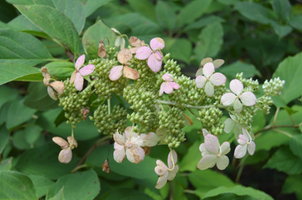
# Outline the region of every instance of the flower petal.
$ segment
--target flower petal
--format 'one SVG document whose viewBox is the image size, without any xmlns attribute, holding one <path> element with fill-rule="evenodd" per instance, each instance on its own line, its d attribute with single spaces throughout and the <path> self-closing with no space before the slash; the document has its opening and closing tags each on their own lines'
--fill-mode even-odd
<svg viewBox="0 0 302 200">
<path fill-rule="evenodd" d="M 222 156 L 218 157 L 217 161 L 217 165 L 216 163 L 218 169 L 221 170 L 223 170 L 228 166 L 229 162 L 229 158 L 226 156 Z"/>
<path fill-rule="evenodd" d="M 178 173 L 179 168 L 178 164 L 177 166 L 176 164 L 173 169 L 173 170 L 168 172 L 168 177 L 166 178 L 170 181 L 171 181 L 175 178 L 177 171 Z"/>
<path fill-rule="evenodd" d="M 118 54 L 117 57 L 119 62 L 123 64 L 127 63 L 128 61 L 132 59 L 133 56 L 132 55 L 131 51 L 128 49 L 121 49 Z"/>
<path fill-rule="evenodd" d="M 216 154 L 220 153 L 218 152 L 220 145 L 219 146 L 219 141 L 217 137 L 211 134 L 207 134 L 209 135 L 206 135 L 205 140 L 205 146 L 206 150 L 210 153 L 218 155 Z"/>
<path fill-rule="evenodd" d="M 130 148 L 126 149 L 126 151 L 127 159 L 131 162 L 137 164 L 143 160 L 145 155 L 145 151 L 140 147 L 135 147 L 137 148 Z"/>
<path fill-rule="evenodd" d="M 214 166 L 217 160 L 217 156 L 215 155 L 207 155 L 205 156 L 201 159 L 197 165 L 197 168 L 201 169 L 199 170 L 204 170 L 210 168 Z"/>
<path fill-rule="evenodd" d="M 60 137 L 54 137 L 53 136 L 52 141 L 58 145 L 63 149 L 67 149 L 69 146 L 68 142 L 62 138 Z"/>
<path fill-rule="evenodd" d="M 243 107 L 240 101 L 238 101 L 240 100 L 236 98 L 233 106 L 234 110 L 238 113 L 240 113 L 242 111 L 242 107 Z"/>
<path fill-rule="evenodd" d="M 57 100 L 57 96 L 53 89 L 49 86 L 47 87 L 47 91 L 49 95 L 53 100 Z"/>
<path fill-rule="evenodd" d="M 148 61 L 148 65 L 151 70 L 155 72 L 156 72 L 160 71 L 162 63 L 162 61 L 157 59 L 154 53 L 153 53 L 149 56 Z"/>
<path fill-rule="evenodd" d="M 123 66 L 117 66 L 113 67 L 110 71 L 109 78 L 110 80 L 114 81 L 118 80 L 121 76 L 122 74 Z"/>
<path fill-rule="evenodd" d="M 206 96 L 212 97 L 214 94 L 214 87 L 210 81 L 207 81 L 205 85 L 205 93 L 208 95 Z"/>
<path fill-rule="evenodd" d="M 136 50 L 136 58 L 140 60 L 144 60 L 146 59 L 151 55 L 152 51 L 149 47 L 145 46 L 143 47 L 141 47 Z"/>
<path fill-rule="evenodd" d="M 167 82 L 163 82 L 160 87 L 159 95 L 160 97 L 163 93 L 166 86 Z"/>
<path fill-rule="evenodd" d="M 87 65 L 79 70 L 80 74 L 83 76 L 89 75 L 90 74 L 94 71 L 95 67 L 94 65 L 90 64 L 88 65 Z"/>
<path fill-rule="evenodd" d="M 221 101 L 224 106 L 228 106 L 234 103 L 234 102 L 236 98 L 236 96 L 232 93 L 226 93 L 221 97 Z"/>
<path fill-rule="evenodd" d="M 164 48 L 165 47 L 165 43 L 163 39 L 158 37 L 157 38 L 153 38 L 150 42 L 150 44 L 151 48 L 155 51 L 156 50 L 160 50 Z"/>
<path fill-rule="evenodd" d="M 123 73 L 125 77 L 130 79 L 135 80 L 139 78 L 140 76 L 138 72 L 138 71 L 135 70 L 135 69 L 125 66 L 124 67 Z"/>
<path fill-rule="evenodd" d="M 253 142 L 252 140 L 248 146 L 248 153 L 251 155 L 253 155 L 255 151 L 255 146 L 256 148 L 255 144 L 254 140 Z"/>
<path fill-rule="evenodd" d="M 141 134 L 141 137 L 143 141 L 143 146 L 153 147 L 154 146 L 159 142 L 160 138 L 161 137 L 157 136 L 154 132 L 150 132 L 147 134 Z"/>
<path fill-rule="evenodd" d="M 157 60 L 162 60 L 163 58 L 162 54 L 158 51 L 155 51 L 154 53 Z"/>
<path fill-rule="evenodd" d="M 58 159 L 61 163 L 69 163 L 71 161 L 72 157 L 72 152 L 70 148 L 65 149 L 61 150 L 59 154 Z"/>
<path fill-rule="evenodd" d="M 114 160 L 118 163 L 124 162 L 123 161 L 125 157 L 125 150 L 123 149 L 116 149 L 113 154 Z"/>
<path fill-rule="evenodd" d="M 201 145 L 200 143 L 199 149 L 201 153 L 205 152 L 206 151 L 204 143 L 202 143 Z"/>
<path fill-rule="evenodd" d="M 166 174 L 167 172 L 167 168 L 165 168 L 161 166 L 156 166 L 155 169 L 155 173 L 160 176 Z"/>
<path fill-rule="evenodd" d="M 223 65 L 225 61 L 222 59 L 215 59 L 217 60 L 213 61 L 213 64 L 215 68 L 218 68 Z"/>
<path fill-rule="evenodd" d="M 224 123 L 224 130 L 226 133 L 230 133 L 232 130 L 235 124 L 235 123 L 231 118 L 227 118 Z"/>
<path fill-rule="evenodd" d="M 230 89 L 237 95 L 238 95 L 242 92 L 243 88 L 243 84 L 237 79 L 233 79 L 230 83 Z"/>
<path fill-rule="evenodd" d="M 203 75 L 203 68 L 199 68 L 196 73 L 195 75 L 196 77 L 202 75 Z"/>
<path fill-rule="evenodd" d="M 49 84 L 58 94 L 58 95 L 62 95 L 64 91 L 65 87 L 63 82 L 59 81 L 55 81 Z"/>
<path fill-rule="evenodd" d="M 230 143 L 228 142 L 223 142 L 221 146 L 220 147 L 220 154 L 224 154 L 224 155 L 230 152 L 231 148 L 230 150 Z"/>
<path fill-rule="evenodd" d="M 170 86 L 170 82 L 166 82 L 164 89 L 164 92 L 167 94 L 169 94 L 173 92 L 173 89 L 171 85 Z"/>
<path fill-rule="evenodd" d="M 219 86 L 225 83 L 226 81 L 226 77 L 221 73 L 214 73 L 210 78 L 211 83 L 216 86 Z"/>
<path fill-rule="evenodd" d="M 79 72 L 78 74 L 77 72 L 74 83 L 75 87 L 78 91 L 81 91 L 83 88 L 84 79 Z"/>
<path fill-rule="evenodd" d="M 162 76 L 163 80 L 167 81 L 168 82 L 173 82 L 174 80 L 173 79 L 173 75 L 168 73 L 167 73 Z"/>
<path fill-rule="evenodd" d="M 202 132 L 204 136 L 205 138 L 206 136 L 206 135 L 210 134 L 207 130 L 203 128 L 202 131 Z"/>
<path fill-rule="evenodd" d="M 165 186 L 165 185 L 167 182 L 168 173 L 163 174 L 165 175 L 159 177 L 156 185 L 155 188 L 160 189 Z"/>
<path fill-rule="evenodd" d="M 169 82 L 170 86 L 174 89 L 179 89 L 179 87 L 180 87 L 178 83 L 173 82 Z"/>
<path fill-rule="evenodd" d="M 246 106 L 252 106 L 256 104 L 257 100 L 256 95 L 255 97 L 254 93 L 250 92 L 244 92 L 244 93 L 240 95 L 240 99 L 242 103 Z"/>
<path fill-rule="evenodd" d="M 75 70 L 72 74 L 70 80 L 70 84 L 74 83 L 77 72 L 77 70 Z"/>
<path fill-rule="evenodd" d="M 206 77 L 199 75 L 201 76 L 197 76 L 195 80 L 196 87 L 199 88 L 203 88 L 206 82 Z"/>
<path fill-rule="evenodd" d="M 238 145 L 235 149 L 234 154 L 235 158 L 239 159 L 243 157 L 244 157 L 247 151 L 247 145 Z"/>
<path fill-rule="evenodd" d="M 203 73 L 206 78 L 210 77 L 214 72 L 215 70 L 213 63 L 209 62 L 210 63 L 206 63 L 203 68 Z"/>
<path fill-rule="evenodd" d="M 75 67 L 77 70 L 84 64 L 85 60 L 85 55 L 84 54 L 82 55 L 76 60 Z"/>
<path fill-rule="evenodd" d="M 117 132 L 114 134 L 113 133 L 113 137 L 114 141 L 120 145 L 124 145 L 126 141 L 126 140 L 125 136 Z"/>
<path fill-rule="evenodd" d="M 208 57 L 206 58 L 205 58 L 201 61 L 200 65 L 203 66 L 207 63 L 211 62 L 214 60 L 212 58 Z"/>
<path fill-rule="evenodd" d="M 168 156 L 168 167 L 171 169 L 173 166 L 173 162 L 175 166 L 176 162 L 177 164 L 177 155 L 175 151 L 174 150 L 170 151 L 170 152 Z"/>
</svg>

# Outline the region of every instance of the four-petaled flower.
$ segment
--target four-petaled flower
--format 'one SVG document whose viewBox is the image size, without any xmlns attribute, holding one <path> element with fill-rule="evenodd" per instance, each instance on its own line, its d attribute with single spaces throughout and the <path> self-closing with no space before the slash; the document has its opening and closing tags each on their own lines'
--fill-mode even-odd
<svg viewBox="0 0 302 200">
<path fill-rule="evenodd" d="M 163 57 L 160 51 L 160 50 L 164 48 L 165 44 L 163 39 L 159 38 L 153 38 L 150 42 L 150 44 L 151 48 L 147 46 L 140 47 L 136 52 L 136 58 L 140 60 L 144 60 L 148 58 L 148 60 L 147 62 L 149 67 L 152 71 L 157 72 L 161 69 L 162 61 Z"/>
<path fill-rule="evenodd" d="M 127 155 L 127 159 L 131 162 L 136 164 L 140 162 L 144 159 L 145 155 L 145 150 L 141 147 L 151 147 L 156 145 L 160 139 L 155 133 L 151 132 L 147 134 L 141 134 L 139 135 L 138 133 L 132 132 L 132 127 L 127 127 L 125 130 L 124 135 L 120 134 L 118 131 L 113 135 L 114 141 L 115 139 L 114 147 L 115 151 L 114 152 L 114 160 L 119 163 L 121 163 Z"/>
<path fill-rule="evenodd" d="M 141 47 L 145 46 L 145 42 L 143 41 L 142 41 L 136 37 L 135 36 L 131 36 L 129 40 L 130 45 L 131 43 L 132 48 L 128 49 L 130 50 L 132 54 L 135 54 L 138 48 L 139 49 Z"/>
<path fill-rule="evenodd" d="M 177 159 L 177 155 L 175 151 L 173 150 L 169 152 L 168 159 L 168 168 L 161 160 L 157 160 L 156 162 L 157 166 L 156 165 L 155 170 L 156 174 L 160 176 L 155 187 L 155 188 L 159 189 L 163 187 L 167 182 L 167 180 L 172 181 L 175 177 L 177 172 L 178 172 L 179 167 L 180 166 L 176 165 Z"/>
<path fill-rule="evenodd" d="M 224 142 L 220 147 L 219 141 L 217 137 L 213 135 L 208 133 L 207 130 L 203 129 L 203 133 L 205 138 L 205 142 L 200 145 L 199 149 L 201 152 L 203 157 L 202 158 L 199 162 L 197 166 L 200 170 L 204 170 L 212 167 L 216 164 L 218 169 L 222 170 L 226 168 L 229 164 L 229 160 L 227 156 L 224 155 L 230 152 L 230 146 L 229 142 Z"/>
<path fill-rule="evenodd" d="M 73 73 L 71 77 L 70 82 L 71 84 L 74 83 L 75 87 L 78 91 L 81 91 L 83 88 L 84 78 L 82 77 L 90 74 L 94 71 L 95 67 L 94 65 L 90 64 L 83 67 L 82 67 L 85 61 L 85 55 L 81 55 L 77 60 L 75 64 L 75 69 L 76 69 Z"/>
<path fill-rule="evenodd" d="M 203 68 L 203 74 L 204 76 L 201 75 L 197 76 L 195 81 L 197 89 L 198 88 L 204 88 L 205 92 L 208 95 L 206 96 L 212 97 L 214 94 L 214 86 L 219 86 L 225 83 L 226 81 L 226 77 L 221 73 L 214 73 L 215 69 L 214 65 L 210 62 L 211 63 L 206 63 Z"/>
<path fill-rule="evenodd" d="M 61 163 L 69 163 L 71 161 L 72 157 L 72 149 L 77 147 L 78 145 L 76 140 L 72 136 L 68 136 L 70 137 L 67 137 L 68 142 L 62 138 L 60 137 L 54 137 L 52 138 L 53 142 L 54 142 L 62 148 L 62 149 L 59 154 L 58 159 Z"/>
<path fill-rule="evenodd" d="M 235 158 L 239 159 L 240 158 L 244 157 L 247 151 L 251 155 L 253 155 L 255 151 L 255 145 L 254 141 L 252 141 L 251 137 L 248 132 L 244 131 L 246 130 L 242 128 L 242 132 L 244 133 L 239 135 L 239 139 L 237 140 L 239 144 L 235 149 L 234 154 Z"/>
<path fill-rule="evenodd" d="M 233 107 L 236 112 L 239 113 L 241 112 L 243 107 L 242 104 L 246 106 L 252 106 L 256 104 L 257 100 L 256 96 L 251 92 L 246 92 L 242 93 L 243 89 L 243 84 L 237 79 L 233 79 L 230 83 L 230 88 L 233 93 L 228 93 L 224 94 L 221 98 L 221 101 L 224 106 L 229 106 L 233 104 Z"/>
<path fill-rule="evenodd" d="M 160 97 L 163 93 L 164 92 L 168 94 L 172 93 L 173 91 L 173 89 L 179 89 L 179 85 L 178 84 L 174 82 L 173 77 L 173 75 L 168 73 L 167 73 L 162 76 L 163 80 L 164 80 L 166 81 L 162 83 L 160 87 L 159 95 Z"/>
</svg>

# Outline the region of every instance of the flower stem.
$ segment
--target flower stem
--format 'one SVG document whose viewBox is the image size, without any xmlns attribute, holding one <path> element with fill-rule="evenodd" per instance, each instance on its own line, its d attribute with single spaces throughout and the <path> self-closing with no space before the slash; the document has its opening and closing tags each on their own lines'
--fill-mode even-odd
<svg viewBox="0 0 302 200">
<path fill-rule="evenodd" d="M 184 105 L 188 108 L 201 109 L 215 107 L 215 105 L 198 106 L 193 106 L 188 104 Z M 157 103 L 161 104 L 170 105 L 175 105 L 178 103 L 174 102 L 161 100 L 157 100 Z M 216 107 L 222 108 L 226 108 L 226 106 L 219 105 Z"/>
</svg>

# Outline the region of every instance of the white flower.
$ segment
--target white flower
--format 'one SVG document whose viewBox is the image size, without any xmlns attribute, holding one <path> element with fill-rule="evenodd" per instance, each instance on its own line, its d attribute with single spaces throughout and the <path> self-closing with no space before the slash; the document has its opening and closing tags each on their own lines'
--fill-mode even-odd
<svg viewBox="0 0 302 200">
<path fill-rule="evenodd" d="M 70 137 L 67 137 L 68 142 L 62 138 L 60 137 L 54 137 L 52 138 L 53 142 L 60 146 L 62 149 L 59 154 L 58 159 L 61 163 L 69 163 L 71 161 L 72 157 L 72 149 L 77 147 L 78 145 L 76 140 L 72 136 L 68 136 Z"/>
<path fill-rule="evenodd" d="M 203 157 L 200 161 L 197 166 L 200 170 L 204 170 L 212 167 L 216 164 L 218 169 L 223 170 L 227 167 L 229 163 L 228 157 L 224 155 L 230 152 L 230 145 L 228 142 L 224 142 L 220 147 L 219 142 L 219 141 L 217 137 L 213 135 L 208 133 L 207 130 L 203 129 L 203 133 L 205 138 L 205 142 L 200 145 L 199 149 L 201 152 Z"/>
<path fill-rule="evenodd" d="M 172 180 L 175 178 L 177 172 L 178 172 L 179 167 L 180 166 L 176 165 L 177 159 L 177 155 L 175 151 L 173 150 L 169 152 L 168 159 L 168 168 L 161 160 L 157 160 L 156 162 L 157 166 L 156 165 L 155 170 L 156 174 L 160 176 L 155 187 L 158 189 L 162 188 L 167 182 L 167 180 L 171 181 Z"/>
<path fill-rule="evenodd" d="M 234 154 L 235 158 L 239 159 L 240 158 L 244 157 L 247 151 L 251 155 L 253 155 L 255 151 L 255 144 L 252 140 L 248 132 L 246 132 L 242 127 L 242 132 L 244 133 L 239 135 L 239 139 L 237 140 L 239 144 L 236 148 Z"/>
<path fill-rule="evenodd" d="M 233 127 L 235 127 L 234 132 L 236 139 L 238 139 L 241 132 L 242 127 L 241 125 L 236 118 L 236 117 L 237 116 L 229 114 L 231 118 L 227 118 L 224 123 L 224 130 L 226 133 L 230 133 L 232 131 Z"/>
</svg>

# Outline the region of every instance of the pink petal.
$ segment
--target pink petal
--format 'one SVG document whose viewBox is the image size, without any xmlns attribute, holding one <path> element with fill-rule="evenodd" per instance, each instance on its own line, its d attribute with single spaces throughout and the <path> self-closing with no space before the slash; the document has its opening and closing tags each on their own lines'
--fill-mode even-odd
<svg viewBox="0 0 302 200">
<path fill-rule="evenodd" d="M 159 38 L 153 38 L 150 42 L 150 44 L 151 48 L 155 51 L 156 50 L 160 50 L 164 48 L 165 47 L 165 43 L 164 43 L 163 39 Z"/>
<path fill-rule="evenodd" d="M 238 95 L 242 92 L 243 88 L 243 84 L 237 79 L 233 79 L 230 83 L 230 89 L 237 95 Z"/>
<path fill-rule="evenodd" d="M 173 150 L 171 151 L 170 152 L 168 156 L 168 161 L 167 159 L 168 163 L 168 167 L 171 169 L 173 167 L 173 163 L 174 163 L 174 166 L 177 162 L 177 155 L 175 151 Z M 173 162 L 172 161 L 172 156 L 173 158 Z"/>
<path fill-rule="evenodd" d="M 247 145 L 238 145 L 235 149 L 235 150 L 234 154 L 235 158 L 239 159 L 245 156 L 247 149 Z"/>
<path fill-rule="evenodd" d="M 175 178 L 177 171 L 178 173 L 179 167 L 178 165 L 177 165 L 175 165 L 172 171 L 168 172 L 168 177 L 166 178 L 170 181 L 171 181 Z"/>
<path fill-rule="evenodd" d="M 241 96 L 240 94 L 240 99 L 243 104 L 247 106 L 252 106 L 256 104 L 257 100 L 256 96 L 251 92 L 244 92 Z"/>
<path fill-rule="evenodd" d="M 202 131 L 205 138 L 208 134 L 210 134 L 207 130 L 203 128 Z"/>
<path fill-rule="evenodd" d="M 169 94 L 173 92 L 173 89 L 171 85 L 167 82 L 165 85 L 164 90 L 165 93 L 168 94 Z"/>
<path fill-rule="evenodd" d="M 235 124 L 235 123 L 231 118 L 227 118 L 224 123 L 224 130 L 226 133 L 230 133 L 232 130 Z"/>
<path fill-rule="evenodd" d="M 75 67 L 77 70 L 84 64 L 85 60 L 85 55 L 84 54 L 80 56 L 77 60 L 75 64 Z"/>
<path fill-rule="evenodd" d="M 153 147 L 154 146 L 159 142 L 160 138 L 161 137 L 158 137 L 154 132 L 150 132 L 147 134 L 141 134 L 141 135 L 143 142 L 143 146 Z"/>
<path fill-rule="evenodd" d="M 220 150 L 221 150 L 220 154 L 225 154 L 229 153 L 231 149 L 230 148 L 230 143 L 229 142 L 225 142 L 221 145 Z"/>
<path fill-rule="evenodd" d="M 143 160 L 145 155 L 145 151 L 140 147 L 136 147 L 138 148 L 129 149 L 129 147 L 126 151 L 127 159 L 131 162 L 137 164 Z"/>
<path fill-rule="evenodd" d="M 226 77 L 221 73 L 214 73 L 210 78 L 211 83 L 216 86 L 219 86 L 225 83 L 226 81 Z"/>
<path fill-rule="evenodd" d="M 149 47 L 145 46 L 143 46 L 136 50 L 136 58 L 140 60 L 144 60 L 146 59 L 151 55 L 152 51 Z"/>
<path fill-rule="evenodd" d="M 173 75 L 168 73 L 167 73 L 162 76 L 163 80 L 167 81 L 168 82 L 173 82 L 174 80 L 173 79 Z"/>
<path fill-rule="evenodd" d="M 161 69 L 162 61 L 157 59 L 154 53 L 153 53 L 149 56 L 148 61 L 148 65 L 151 70 L 155 72 L 157 72 Z"/>
<path fill-rule="evenodd" d="M 240 145 L 242 145 L 247 144 L 247 143 L 249 140 L 248 136 L 240 134 L 239 137 L 239 139 L 237 140 Z"/>
<path fill-rule="evenodd" d="M 222 156 L 218 157 L 217 161 L 217 165 L 216 163 L 218 169 L 221 170 L 223 170 L 228 166 L 229 162 L 229 158 L 226 156 Z"/>
<path fill-rule="evenodd" d="M 77 72 L 77 70 L 75 70 L 72 74 L 70 80 L 70 84 L 74 83 Z"/>
<path fill-rule="evenodd" d="M 178 83 L 172 82 L 167 83 L 171 85 L 170 86 L 174 89 L 179 89 L 179 87 L 180 87 Z"/>
<path fill-rule="evenodd" d="M 115 81 L 119 79 L 122 75 L 123 66 L 116 66 L 114 67 L 110 70 L 109 79 L 113 81 Z"/>
<path fill-rule="evenodd" d="M 74 83 L 75 87 L 78 91 L 81 91 L 83 89 L 83 85 L 84 79 L 79 72 L 78 74 L 77 72 Z"/>
<path fill-rule="evenodd" d="M 163 82 L 161 85 L 159 93 L 159 97 L 160 96 L 162 95 L 167 84 L 167 82 Z"/>
<path fill-rule="evenodd" d="M 160 189 L 165 186 L 165 185 L 167 182 L 168 173 L 163 174 L 165 175 L 159 177 L 156 185 L 155 188 Z"/>
<path fill-rule="evenodd" d="M 205 138 L 205 146 L 206 150 L 210 153 L 218 155 L 216 154 L 220 153 L 218 152 L 220 145 L 219 146 L 219 141 L 217 137 L 211 134 L 208 134 Z"/>
<path fill-rule="evenodd" d="M 204 170 L 210 168 L 214 166 L 217 160 L 217 156 L 215 155 L 207 155 L 205 156 L 201 159 L 197 165 L 197 168 L 201 169 L 199 170 Z"/>
<path fill-rule="evenodd" d="M 162 60 L 163 58 L 162 54 L 158 51 L 155 51 L 155 56 L 157 59 L 158 60 Z"/>
<path fill-rule="evenodd" d="M 254 141 L 251 141 L 249 145 L 248 146 L 248 153 L 251 155 L 253 155 L 255 151 L 255 146 L 256 148 Z"/>
<path fill-rule="evenodd" d="M 82 76 L 85 76 L 90 74 L 94 71 L 95 67 L 94 65 L 90 64 L 80 69 L 79 71 Z"/>
<path fill-rule="evenodd" d="M 206 78 L 210 77 L 213 73 L 215 71 L 215 67 L 214 67 L 213 63 L 206 63 L 203 68 L 203 73 Z"/>
<path fill-rule="evenodd" d="M 205 94 L 206 92 L 207 96 L 212 97 L 214 94 L 214 88 L 211 82 L 209 81 L 207 81 L 205 87 Z"/>
<path fill-rule="evenodd" d="M 206 82 L 206 78 L 203 76 L 197 76 L 195 80 L 196 87 L 199 88 L 203 88 Z"/>
<path fill-rule="evenodd" d="M 236 96 L 232 93 L 227 93 L 225 94 L 221 97 L 221 101 L 224 106 L 228 106 L 234 103 L 234 102 L 236 98 Z"/>
<path fill-rule="evenodd" d="M 161 166 L 156 166 L 155 169 L 155 173 L 160 176 L 165 174 L 166 172 L 167 174 L 167 168 L 165 168 Z"/>
<path fill-rule="evenodd" d="M 115 161 L 119 163 L 123 162 L 123 161 L 125 157 L 125 150 L 124 149 L 122 150 L 115 150 L 113 154 L 115 154 L 113 156 Z"/>
<path fill-rule="evenodd" d="M 238 113 L 240 113 L 241 112 L 243 107 L 240 101 L 238 101 L 240 100 L 236 98 L 233 106 L 234 110 Z"/>
<path fill-rule="evenodd" d="M 66 149 L 64 149 L 60 151 L 58 158 L 58 160 L 62 163 L 69 163 L 71 161 L 72 157 L 72 150 L 71 152 L 70 148 Z"/>
</svg>

